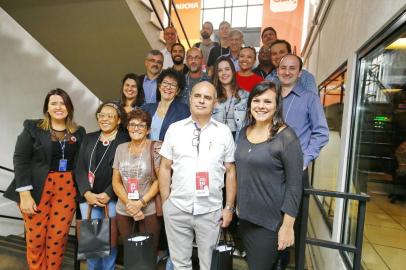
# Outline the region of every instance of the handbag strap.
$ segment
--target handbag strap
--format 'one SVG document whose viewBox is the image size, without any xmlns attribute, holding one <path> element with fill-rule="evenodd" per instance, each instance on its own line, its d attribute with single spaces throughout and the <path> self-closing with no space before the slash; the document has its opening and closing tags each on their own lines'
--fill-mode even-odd
<svg viewBox="0 0 406 270">
<path fill-rule="evenodd" d="M 142 220 L 137 221 L 140 223 L 140 222 L 144 222 L 144 233 L 147 233 L 146 223 L 145 218 Z M 136 221 L 134 219 L 133 221 L 131 233 L 134 234 L 135 232 L 135 225 Z"/>
<path fill-rule="evenodd" d="M 151 173 L 152 179 L 156 179 L 156 176 L 154 162 L 154 151 L 155 141 L 151 141 L 150 146 L 150 159 Z"/>
<path fill-rule="evenodd" d="M 91 212 L 95 206 L 93 205 L 88 204 L 87 217 L 87 219 L 91 219 Z M 109 213 L 107 205 L 106 205 L 102 208 L 104 208 L 105 218 L 109 218 Z"/>
<path fill-rule="evenodd" d="M 221 236 L 222 235 L 224 235 L 224 240 L 226 244 L 226 245 L 230 246 L 234 245 L 232 243 L 231 235 L 228 232 L 226 228 L 220 228 L 218 237 L 216 242 L 216 246 L 215 247 L 217 248 L 219 244 Z M 227 241 L 227 235 L 229 235 L 229 241 Z"/>
</svg>

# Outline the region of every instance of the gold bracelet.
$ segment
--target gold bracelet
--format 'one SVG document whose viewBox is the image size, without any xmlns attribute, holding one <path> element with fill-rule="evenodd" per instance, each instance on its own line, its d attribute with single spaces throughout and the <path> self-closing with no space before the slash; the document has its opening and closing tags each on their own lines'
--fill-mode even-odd
<svg viewBox="0 0 406 270">
<path fill-rule="evenodd" d="M 141 202 L 143 207 L 147 206 L 147 204 L 143 198 L 140 199 Z"/>
</svg>

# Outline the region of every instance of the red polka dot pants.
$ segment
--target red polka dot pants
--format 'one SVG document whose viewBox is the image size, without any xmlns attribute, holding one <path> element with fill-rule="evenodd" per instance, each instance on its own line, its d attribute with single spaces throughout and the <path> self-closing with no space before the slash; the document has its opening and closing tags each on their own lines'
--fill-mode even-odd
<svg viewBox="0 0 406 270">
<path fill-rule="evenodd" d="M 76 204 L 75 200 L 76 192 L 71 172 L 50 172 L 46 179 L 40 203 L 38 206 L 38 213 L 31 216 L 23 213 L 23 217 L 25 222 L 27 249 L 27 260 L 30 270 L 56 270 L 61 268 L 62 261 L 70 226 L 76 209 Z"/>
</svg>

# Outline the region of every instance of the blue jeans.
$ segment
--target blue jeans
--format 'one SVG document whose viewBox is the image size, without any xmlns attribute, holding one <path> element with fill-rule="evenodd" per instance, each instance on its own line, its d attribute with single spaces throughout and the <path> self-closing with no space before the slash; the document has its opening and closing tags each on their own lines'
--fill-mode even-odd
<svg viewBox="0 0 406 270">
<path fill-rule="evenodd" d="M 87 270 L 115 270 L 115 264 L 117 253 L 117 248 L 112 248 L 109 256 L 103 258 L 99 258 L 87 259 Z M 94 207 L 91 213 L 91 218 L 100 218 L 104 217 L 104 209 L 99 207 Z M 116 213 L 116 201 L 110 201 L 108 204 L 109 217 L 115 217 Z M 82 219 L 87 219 L 88 204 L 89 203 L 85 202 L 80 204 L 80 208 Z"/>
<path fill-rule="evenodd" d="M 173 270 L 174 268 L 172 261 L 170 256 L 169 256 L 166 263 L 165 270 Z"/>
</svg>

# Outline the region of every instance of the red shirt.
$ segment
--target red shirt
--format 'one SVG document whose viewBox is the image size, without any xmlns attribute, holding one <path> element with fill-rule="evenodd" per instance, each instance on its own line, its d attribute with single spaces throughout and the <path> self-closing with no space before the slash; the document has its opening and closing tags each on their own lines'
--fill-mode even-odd
<svg viewBox="0 0 406 270">
<path fill-rule="evenodd" d="M 252 90 L 258 83 L 263 81 L 263 78 L 260 76 L 254 73 L 252 75 L 248 76 L 241 76 L 238 71 L 236 75 L 237 82 L 240 88 L 246 90 L 247 92 L 251 92 Z"/>
</svg>

